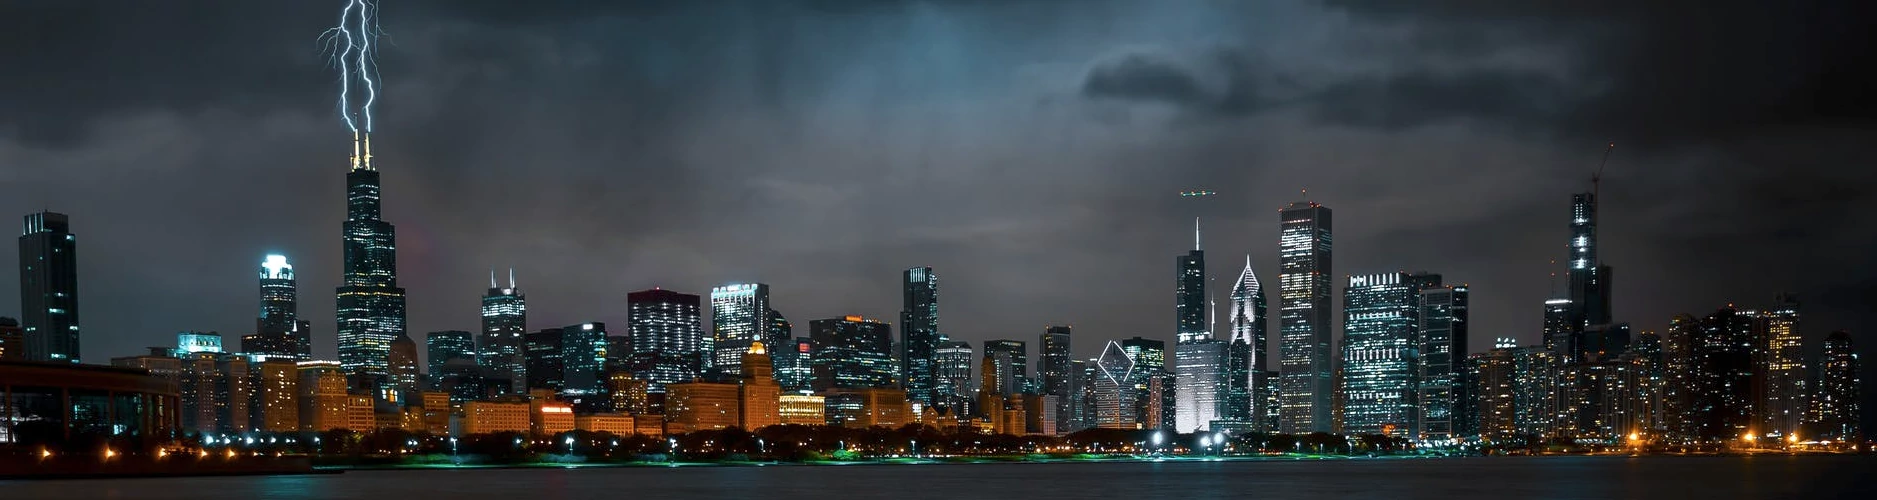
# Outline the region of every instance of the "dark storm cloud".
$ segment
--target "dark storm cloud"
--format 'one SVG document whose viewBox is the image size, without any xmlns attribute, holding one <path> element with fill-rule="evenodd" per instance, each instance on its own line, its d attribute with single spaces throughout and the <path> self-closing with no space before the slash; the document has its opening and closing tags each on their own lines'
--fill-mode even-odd
<svg viewBox="0 0 1877 500">
<path fill-rule="evenodd" d="M 1620 143 L 1603 186 L 1605 259 L 1617 268 L 1617 315 L 1652 330 L 1676 312 L 1700 312 L 1730 301 L 1758 305 L 1782 289 L 1807 296 L 1808 337 L 1834 328 L 1877 329 L 1866 311 L 1877 275 L 1870 116 L 1869 79 L 1851 62 L 1869 54 L 1856 3 L 1777 5 L 1544 2 L 720 2 L 389 2 L 383 4 L 385 90 L 375 151 L 384 177 L 387 220 L 398 225 L 400 284 L 410 290 L 410 330 L 475 329 L 476 299 L 491 267 L 517 267 L 535 329 L 597 319 L 622 324 L 624 293 L 653 285 L 699 293 L 732 280 L 770 282 L 777 307 L 797 323 L 844 314 L 894 317 L 900 269 L 931 264 L 945 277 L 944 331 L 960 340 L 1033 339 L 1046 323 L 1074 323 L 1083 357 L 1112 337 L 1169 337 L 1172 257 L 1191 246 L 1190 218 L 1203 214 L 1213 275 L 1230 279 L 1248 253 L 1265 283 L 1276 283 L 1276 207 L 1308 194 L 1336 209 L 1338 274 L 1423 268 L 1475 286 L 1475 350 L 1504 335 L 1534 342 L 1552 260 L 1563 255 L 1568 194 L 1584 190 L 1606 140 Z M 239 334 L 252 326 L 255 260 L 269 250 L 291 254 L 301 275 L 302 315 L 314 321 L 318 351 L 329 354 L 347 135 L 335 115 L 333 79 L 313 38 L 336 17 L 337 2 L 39 3 L 0 6 L 0 162 L 1 214 L 50 208 L 72 214 L 81 242 L 87 358 L 129 354 L 188 328 Z M 1171 195 L 1195 187 L 1222 193 L 1201 202 Z M 17 297 L 0 286 L 0 316 Z"/>
</svg>

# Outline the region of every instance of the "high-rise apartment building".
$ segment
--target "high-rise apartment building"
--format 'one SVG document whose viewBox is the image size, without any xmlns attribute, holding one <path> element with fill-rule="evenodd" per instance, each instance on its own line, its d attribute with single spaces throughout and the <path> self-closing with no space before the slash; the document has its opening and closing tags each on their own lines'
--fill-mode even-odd
<svg viewBox="0 0 1877 500">
<path fill-rule="evenodd" d="M 600 395 L 603 391 L 603 373 L 609 347 L 606 324 L 601 322 L 588 322 L 561 328 L 561 338 L 562 392 L 571 395 Z"/>
<path fill-rule="evenodd" d="M 1280 425 L 1279 432 L 1294 434 L 1332 431 L 1334 377 L 1332 353 L 1332 289 L 1331 212 L 1329 208 L 1312 202 L 1295 202 L 1280 211 L 1280 272 L 1279 276 L 1280 328 Z"/>
<path fill-rule="evenodd" d="M 1758 377 L 1762 383 L 1756 384 L 1760 397 L 1756 407 L 1760 415 L 1757 431 L 1766 438 L 1783 438 L 1799 432 L 1804 420 L 1808 392 L 1803 340 L 1798 327 L 1800 318 L 1799 305 L 1795 298 L 1781 293 L 1773 307 L 1760 313 L 1760 333 L 1758 353 L 1761 359 L 1757 363 L 1763 375 Z"/>
<path fill-rule="evenodd" d="M 68 217 L 63 214 L 46 211 L 25 215 L 23 234 L 19 239 L 21 318 L 26 347 L 26 358 L 31 361 L 80 363 L 80 338 L 75 237 L 71 232 Z"/>
<path fill-rule="evenodd" d="M 1862 438 L 1860 404 L 1861 386 L 1859 357 L 1854 349 L 1852 338 L 1848 332 L 1841 330 L 1830 333 L 1824 340 L 1822 353 L 1818 366 L 1818 389 L 1814 397 L 1811 419 L 1817 434 L 1816 439 L 1825 440 L 1837 440 L 1841 443 L 1854 442 Z"/>
</svg>

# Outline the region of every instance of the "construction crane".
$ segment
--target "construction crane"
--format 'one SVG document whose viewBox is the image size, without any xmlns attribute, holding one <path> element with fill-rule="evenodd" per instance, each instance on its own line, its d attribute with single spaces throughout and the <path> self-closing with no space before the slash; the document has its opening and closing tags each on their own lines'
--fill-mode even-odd
<svg viewBox="0 0 1877 500">
<path fill-rule="evenodd" d="M 1597 170 L 1594 172 L 1591 180 L 1593 185 L 1593 200 L 1599 195 L 1599 190 L 1601 177 L 1609 157 L 1615 146 L 1614 142 L 1610 142 L 1608 145 Z"/>
</svg>

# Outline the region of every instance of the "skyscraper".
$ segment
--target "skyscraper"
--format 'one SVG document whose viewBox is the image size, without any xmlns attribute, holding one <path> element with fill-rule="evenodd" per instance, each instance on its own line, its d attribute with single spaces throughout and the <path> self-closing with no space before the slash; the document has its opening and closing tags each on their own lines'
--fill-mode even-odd
<svg viewBox="0 0 1877 500">
<path fill-rule="evenodd" d="M 1861 429 L 1859 360 L 1848 332 L 1841 330 L 1828 334 L 1823 343 L 1823 352 L 1819 362 L 1818 389 L 1814 400 L 1812 413 L 1818 439 L 1827 440 L 1855 441 L 1862 438 Z"/>
<path fill-rule="evenodd" d="M 565 387 L 565 331 L 559 328 L 551 328 L 528 333 L 524 336 L 525 342 L 524 353 L 526 386 L 527 390 L 545 389 L 558 393 Z"/>
<path fill-rule="evenodd" d="M 26 344 L 26 359 L 36 361 L 80 363 L 80 336 L 76 263 L 75 235 L 70 232 L 68 217 L 64 214 L 45 211 L 25 216 L 23 233 L 19 240 L 19 246 L 22 325 Z"/>
<path fill-rule="evenodd" d="M 1344 407 L 1344 432 L 1351 434 L 1387 434 L 1395 436 L 1413 436 L 1419 408 L 1417 404 L 1419 298 L 1421 289 L 1439 285 L 1439 275 L 1396 273 L 1350 276 L 1344 297 L 1345 317 L 1342 356 Z"/>
<path fill-rule="evenodd" d="M 1020 395 L 1027 378 L 1027 347 L 1023 341 L 1007 340 L 988 340 L 983 347 L 983 358 L 996 360 L 995 373 L 987 372 L 980 375 L 984 380 L 984 387 L 994 387 L 998 395 Z"/>
<path fill-rule="evenodd" d="M 782 391 L 793 393 L 812 390 L 811 383 L 813 376 L 812 360 L 813 342 L 807 337 L 795 337 L 782 347 L 770 350 L 769 354 L 774 358 L 773 364 L 778 367 L 775 371 L 775 377 Z"/>
<path fill-rule="evenodd" d="M 785 362 L 781 359 L 785 356 L 775 356 L 776 352 L 784 349 L 786 345 L 792 343 L 794 338 L 793 324 L 783 315 L 778 311 L 771 309 L 767 312 L 767 321 L 768 328 L 762 340 L 768 353 L 763 359 L 769 359 L 771 363 L 772 373 L 779 373 Z"/>
<path fill-rule="evenodd" d="M 1557 297 L 1546 300 L 1544 309 L 1543 338 L 1543 348 L 1560 353 L 1573 352 L 1572 337 L 1574 331 L 1571 327 L 1573 306 L 1571 299 Z"/>
<path fill-rule="evenodd" d="M 1091 370 L 1097 372 L 1089 389 L 1095 427 L 1107 429 L 1139 429 L 1142 420 L 1138 402 L 1140 395 L 1137 384 L 1135 356 L 1120 342 L 1109 341 L 1102 353 L 1092 364 Z"/>
<path fill-rule="evenodd" d="M 813 320 L 810 324 L 814 350 L 812 361 L 814 375 L 812 384 L 817 392 L 833 388 L 855 389 L 896 387 L 899 378 L 892 368 L 894 363 L 890 324 L 851 315 L 840 318 Z"/>
<path fill-rule="evenodd" d="M 1280 424 L 1279 432 L 1295 434 L 1331 431 L 1333 410 L 1332 307 L 1331 209 L 1312 202 L 1295 202 L 1280 211 Z"/>
<path fill-rule="evenodd" d="M 1455 439 L 1466 436 L 1459 431 L 1476 409 L 1462 403 L 1473 399 L 1470 386 L 1461 382 L 1466 369 L 1466 352 L 1469 312 L 1469 287 L 1462 285 L 1425 288 L 1419 292 L 1418 344 L 1419 358 L 1417 382 L 1419 411 L 1416 438 L 1425 441 Z"/>
<path fill-rule="evenodd" d="M 480 361 L 491 378 L 507 382 L 505 388 L 498 386 L 498 392 L 506 394 L 524 394 L 528 387 L 526 349 L 526 297 L 515 284 L 513 272 L 511 268 L 508 287 L 498 287 L 493 269 L 490 276 L 490 285 L 482 299 L 481 309 L 482 329 Z"/>
<path fill-rule="evenodd" d="M 1131 361 L 1131 376 L 1133 403 L 1132 414 L 1136 417 L 1139 428 L 1163 428 L 1172 426 L 1177 405 L 1174 388 L 1168 382 L 1172 378 L 1167 370 L 1165 341 L 1136 336 L 1119 341 L 1118 345 Z"/>
<path fill-rule="evenodd" d="M 941 343 L 935 351 L 936 361 L 935 365 L 939 384 L 938 391 L 942 397 L 948 399 L 949 403 L 941 406 L 951 409 L 954 415 L 963 410 L 966 401 L 970 399 L 968 394 L 972 372 L 972 364 L 975 352 L 969 342 L 955 341 L 947 341 Z"/>
<path fill-rule="evenodd" d="M 1053 410 L 1055 414 L 1055 420 L 1060 428 L 1069 429 L 1073 420 L 1071 413 L 1075 394 L 1074 387 L 1073 355 L 1071 347 L 1071 327 L 1066 325 L 1048 326 L 1039 339 L 1039 362 L 1038 366 L 1042 394 L 1058 396 L 1057 405 Z"/>
<path fill-rule="evenodd" d="M 715 376 L 727 380 L 735 380 L 741 375 L 740 366 L 743 355 L 748 352 L 751 342 L 760 340 L 769 332 L 769 287 L 765 284 L 732 284 L 713 288 L 710 296 L 712 320 L 712 354 L 710 369 Z"/>
<path fill-rule="evenodd" d="M 449 389 L 441 387 L 440 382 L 445 372 L 445 366 L 452 360 L 463 360 L 473 364 L 477 356 L 477 348 L 472 333 L 465 331 L 439 331 L 426 334 L 426 346 L 427 364 L 431 387 L 448 392 Z"/>
<path fill-rule="evenodd" d="M 1696 369 L 1696 356 L 1693 343 L 1700 337 L 1700 321 L 1691 315 L 1684 313 L 1673 316 L 1662 341 L 1663 376 L 1662 407 L 1663 431 L 1667 439 L 1673 442 L 1686 442 L 1694 439 L 1698 415 L 1695 405 L 1695 392 L 1700 376 Z"/>
<path fill-rule="evenodd" d="M 606 324 L 601 322 L 588 322 L 562 328 L 562 393 L 577 395 L 599 395 L 602 391 L 603 380 L 602 374 L 608 353 L 608 348 Z"/>
<path fill-rule="evenodd" d="M 1270 398 L 1267 389 L 1271 382 L 1264 379 L 1268 370 L 1267 351 L 1267 304 L 1265 296 L 1247 254 L 1245 266 L 1232 290 L 1229 319 L 1231 331 L 1230 342 L 1226 348 L 1223 406 L 1220 411 L 1221 418 L 1247 424 L 1252 431 L 1266 432 L 1273 430 L 1262 425 L 1264 419 L 1257 417 L 1271 413 L 1267 403 Z"/>
<path fill-rule="evenodd" d="M 1179 343 L 1175 345 L 1174 392 L 1175 397 L 1174 428 L 1179 433 L 1203 432 L 1211 430 L 1211 423 L 1220 418 L 1219 405 L 1225 384 L 1223 376 L 1227 370 L 1225 365 L 1228 345 L 1225 341 L 1211 338 L 1198 338 Z"/>
<path fill-rule="evenodd" d="M 260 312 L 256 322 L 257 347 L 248 348 L 245 337 L 242 352 L 289 357 L 301 360 L 311 359 L 311 347 L 309 323 L 297 317 L 297 286 L 293 268 L 284 255 L 272 254 L 265 256 L 259 271 Z"/>
<path fill-rule="evenodd" d="M 1176 331 L 1176 342 L 1183 343 L 1212 338 L 1207 318 L 1207 308 L 1206 275 L 1204 254 L 1200 246 L 1199 220 L 1195 218 L 1194 232 L 1195 244 L 1193 249 L 1176 259 L 1175 307 Z"/>
<path fill-rule="evenodd" d="M 929 407 L 935 406 L 937 402 L 936 350 L 940 342 L 938 306 L 938 278 L 931 267 L 916 267 L 903 271 L 902 276 L 903 307 L 901 313 L 901 343 L 903 350 L 899 364 L 903 370 L 903 385 L 910 401 Z"/>
<path fill-rule="evenodd" d="M 369 134 L 361 140 L 355 135 L 351 168 L 347 175 L 348 215 L 342 226 L 344 268 L 342 285 L 337 288 L 337 323 L 339 361 L 355 386 L 376 386 L 384 383 L 391 340 L 405 332 L 405 292 L 397 283 L 395 239 L 394 227 L 381 219 L 380 175 L 372 163 Z"/>
<path fill-rule="evenodd" d="M 701 300 L 699 296 L 656 288 L 629 293 L 627 298 L 629 315 L 628 331 L 634 351 L 632 355 L 633 371 L 650 382 L 649 391 L 663 393 L 667 384 L 692 381 L 703 376 L 709 348 L 701 326 Z"/>
<path fill-rule="evenodd" d="M 1591 352 L 1591 347 L 1605 345 L 1604 338 L 1586 338 L 1586 332 L 1589 327 L 1611 323 L 1610 291 L 1609 286 L 1611 270 L 1598 259 L 1597 228 L 1597 202 L 1595 193 L 1573 194 L 1569 270 L 1569 308 L 1566 315 L 1569 322 L 1564 333 L 1571 350 L 1567 353 L 1569 362 L 1584 361 Z M 1611 356 L 1616 351 L 1608 351 Z"/>
<path fill-rule="evenodd" d="M 1694 439 L 1711 442 L 1727 442 L 1739 439 L 1752 430 L 1754 401 L 1752 389 L 1755 368 L 1753 364 L 1755 318 L 1729 305 L 1702 319 L 1690 345 L 1692 356 L 1692 406 Z"/>
<path fill-rule="evenodd" d="M 1806 409 L 1805 401 L 1807 376 L 1803 360 L 1804 348 L 1799 329 L 1799 305 L 1794 298 L 1785 294 L 1779 294 L 1774 307 L 1761 313 L 1762 329 L 1763 334 L 1759 351 L 1763 358 L 1759 363 L 1764 373 L 1761 399 L 1756 405 L 1762 416 L 1759 432 L 1768 437 L 1784 437 L 1799 431 Z"/>
</svg>

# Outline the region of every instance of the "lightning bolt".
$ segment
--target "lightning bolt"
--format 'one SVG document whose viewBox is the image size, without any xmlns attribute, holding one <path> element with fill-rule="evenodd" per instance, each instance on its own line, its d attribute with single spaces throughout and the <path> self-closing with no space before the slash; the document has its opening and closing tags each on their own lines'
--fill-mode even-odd
<svg viewBox="0 0 1877 500">
<path fill-rule="evenodd" d="M 372 108 L 375 104 L 379 82 L 375 76 L 377 69 L 372 43 L 381 33 L 376 16 L 377 4 L 370 0 L 347 0 L 337 23 L 322 33 L 318 40 L 323 46 L 330 65 L 339 71 L 340 88 L 338 103 L 341 116 L 348 129 L 356 134 L 362 132 L 368 134 L 372 129 Z M 364 95 L 362 102 L 355 111 L 352 103 L 353 79 L 357 79 Z"/>
</svg>

